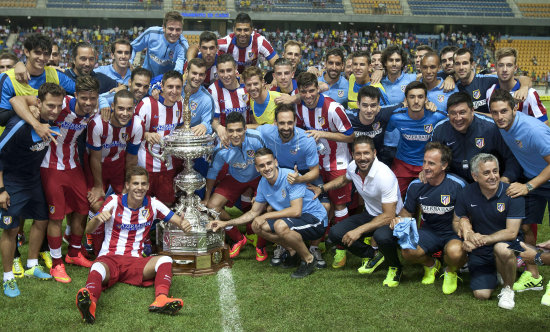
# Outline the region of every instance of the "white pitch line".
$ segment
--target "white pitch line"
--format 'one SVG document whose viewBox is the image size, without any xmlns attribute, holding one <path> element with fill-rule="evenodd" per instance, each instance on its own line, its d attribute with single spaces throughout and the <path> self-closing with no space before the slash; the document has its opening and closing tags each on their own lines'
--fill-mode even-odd
<svg viewBox="0 0 550 332">
<path fill-rule="evenodd" d="M 217 275 L 219 291 L 219 298 L 220 310 L 222 314 L 222 327 L 224 332 L 238 332 L 243 331 L 240 321 L 239 310 L 235 300 L 237 299 L 235 289 L 231 271 L 229 268 L 224 268 L 218 271 Z"/>
</svg>

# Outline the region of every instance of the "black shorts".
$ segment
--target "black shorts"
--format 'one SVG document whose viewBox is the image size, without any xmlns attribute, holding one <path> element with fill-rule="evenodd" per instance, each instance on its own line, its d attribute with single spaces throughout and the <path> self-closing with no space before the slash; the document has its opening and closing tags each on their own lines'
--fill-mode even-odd
<svg viewBox="0 0 550 332">
<path fill-rule="evenodd" d="M 4 183 L 6 190 L 10 196 L 10 205 L 8 210 L 0 209 L 0 228 L 5 229 L 11 229 L 19 227 L 19 218 L 39 220 L 48 220 L 48 209 L 43 190 L 40 182 L 30 188 L 26 188 L 4 180 Z"/>
<path fill-rule="evenodd" d="M 307 213 L 303 213 L 300 218 L 281 218 L 287 225 L 290 229 L 297 232 L 302 236 L 303 240 L 315 240 L 319 239 L 324 235 L 325 231 L 324 220 L 320 220 L 314 216 Z M 267 221 L 269 225 L 272 232 L 275 233 L 274 226 L 275 221 L 280 219 L 268 219 Z"/>
<path fill-rule="evenodd" d="M 526 217 L 523 221 L 523 224 L 541 224 L 543 219 L 547 204 L 550 202 L 550 188 L 544 187 L 540 187 L 531 191 L 525 198 L 525 209 Z"/>
</svg>

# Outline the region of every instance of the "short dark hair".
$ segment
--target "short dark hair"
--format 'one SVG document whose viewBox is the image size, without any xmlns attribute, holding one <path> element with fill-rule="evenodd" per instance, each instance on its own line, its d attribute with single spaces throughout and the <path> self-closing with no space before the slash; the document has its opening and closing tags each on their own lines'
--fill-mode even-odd
<svg viewBox="0 0 550 332">
<path fill-rule="evenodd" d="M 236 69 L 237 65 L 237 64 L 232 54 L 225 53 L 217 57 L 216 64 L 217 66 L 223 63 L 230 62 Z"/>
<path fill-rule="evenodd" d="M 124 89 L 120 90 L 114 95 L 114 97 L 113 104 L 116 105 L 118 101 L 118 99 L 127 98 L 132 100 L 133 103 L 134 99 L 134 94 L 128 90 Z"/>
<path fill-rule="evenodd" d="M 82 48 L 89 48 L 93 50 L 95 55 L 97 55 L 97 53 L 94 47 L 91 43 L 87 42 L 77 42 L 73 47 L 71 53 L 71 59 L 74 61 L 76 59 L 78 52 L 79 49 Z"/>
<path fill-rule="evenodd" d="M 315 74 L 308 72 L 303 72 L 298 75 L 298 76 L 296 80 L 298 88 L 298 89 L 312 85 L 313 85 L 318 88 L 318 82 L 317 77 Z"/>
<path fill-rule="evenodd" d="M 9 52 L 4 52 L 0 53 L 0 60 L 2 60 L 6 59 L 14 61 L 14 64 L 18 62 L 19 60 L 17 56 L 13 53 L 8 51 Z"/>
<path fill-rule="evenodd" d="M 495 89 L 490 97 L 489 110 L 491 104 L 501 101 L 502 102 L 506 102 L 510 107 L 513 110 L 515 106 L 515 101 L 511 94 L 507 91 L 502 89 Z"/>
<path fill-rule="evenodd" d="M 150 81 L 152 78 L 152 72 L 142 67 L 138 67 L 131 71 L 131 80 L 134 80 L 135 76 L 137 76 L 139 75 L 148 77 Z"/>
<path fill-rule="evenodd" d="M 352 59 L 355 58 L 361 57 L 365 57 L 367 60 L 367 65 L 370 65 L 371 59 L 368 51 L 364 51 L 360 50 L 352 53 Z"/>
<path fill-rule="evenodd" d="M 245 128 L 246 130 L 246 122 L 244 117 L 240 112 L 236 112 L 234 111 L 227 114 L 226 119 L 226 126 L 232 123 L 241 123 L 244 129 Z"/>
<path fill-rule="evenodd" d="M 238 14 L 235 19 L 235 23 L 233 24 L 248 23 L 252 28 L 252 22 L 251 17 L 246 13 L 242 12 Z"/>
<path fill-rule="evenodd" d="M 426 96 L 427 96 L 427 88 L 425 83 L 418 81 L 413 81 L 406 86 L 405 91 L 405 96 L 407 96 L 410 90 L 417 89 L 423 89 Z"/>
<path fill-rule="evenodd" d="M 274 154 L 271 149 L 264 147 L 257 150 L 256 150 L 255 154 L 255 158 L 257 158 L 266 155 L 272 155 L 274 159 L 275 158 Z"/>
<path fill-rule="evenodd" d="M 459 48 L 456 46 L 446 46 L 442 48 L 440 52 L 440 56 L 446 53 L 451 52 L 454 54 Z"/>
<path fill-rule="evenodd" d="M 43 83 L 38 90 L 38 99 L 42 100 L 43 102 L 47 94 L 49 94 L 53 96 L 65 96 L 66 93 L 64 89 L 58 85 L 54 83 Z"/>
<path fill-rule="evenodd" d="M 201 33 L 199 37 L 199 46 L 203 43 L 213 41 L 215 41 L 215 45 L 218 46 L 217 37 L 215 33 L 209 31 L 205 31 Z"/>
<path fill-rule="evenodd" d="M 275 67 L 280 66 L 290 66 L 292 70 L 292 65 L 288 59 L 284 58 L 278 58 L 273 65 L 274 72 L 275 71 Z"/>
<path fill-rule="evenodd" d="M 474 58 L 473 52 L 470 49 L 466 48 L 459 48 L 455 53 L 453 60 L 458 56 L 465 55 L 465 54 L 469 54 L 469 62 L 473 64 Z"/>
<path fill-rule="evenodd" d="M 377 54 L 382 54 L 382 51 L 377 49 L 373 50 L 371 53 L 371 57 Z"/>
<path fill-rule="evenodd" d="M 114 55 L 116 47 L 116 45 L 125 45 L 130 47 L 130 53 L 132 53 L 133 49 L 132 45 L 131 44 L 128 40 L 120 38 L 120 39 L 115 40 L 111 45 L 111 54 L 113 54 Z"/>
<path fill-rule="evenodd" d="M 245 69 L 241 74 L 243 81 L 244 82 L 250 78 L 256 76 L 258 76 L 262 82 L 263 78 L 263 75 L 261 69 L 255 66 L 250 66 L 246 68 Z"/>
<path fill-rule="evenodd" d="M 30 51 L 38 49 L 46 51 L 51 54 L 52 48 L 52 42 L 51 38 L 45 35 L 35 33 L 28 35 L 23 44 L 24 48 L 28 51 L 30 52 Z"/>
<path fill-rule="evenodd" d="M 364 86 L 359 89 L 357 99 L 357 104 L 359 105 L 362 99 L 362 98 L 367 97 L 377 100 L 378 103 L 380 103 L 381 95 L 381 93 L 379 89 L 375 87 L 371 86 Z"/>
<path fill-rule="evenodd" d="M 408 59 L 406 51 L 402 48 L 396 45 L 389 45 L 382 53 L 381 61 L 384 68 L 386 67 L 386 63 L 390 57 L 390 56 L 394 54 L 398 54 L 401 58 L 402 64 L 402 69 L 406 67 Z M 386 70 L 387 72 L 387 67 Z"/>
<path fill-rule="evenodd" d="M 77 77 L 75 84 L 75 92 L 95 92 L 99 93 L 100 88 L 100 84 L 97 78 L 94 77 L 89 75 L 82 75 Z"/>
<path fill-rule="evenodd" d="M 468 107 L 468 108 L 473 110 L 473 103 L 472 99 L 468 93 L 464 92 L 456 92 L 449 96 L 449 97 L 447 101 L 447 110 L 451 107 L 458 104 L 462 103 L 466 103 Z"/>
<path fill-rule="evenodd" d="M 431 47 L 427 45 L 420 45 L 416 48 L 416 52 L 420 51 L 424 51 L 425 50 L 429 52 L 434 52 L 434 49 Z"/>
<path fill-rule="evenodd" d="M 296 113 L 295 108 L 293 104 L 280 104 L 278 105 L 277 105 L 274 112 L 274 116 L 275 122 L 277 122 L 278 116 L 278 114 L 285 112 L 292 112 L 294 119 L 296 119 Z"/>
<path fill-rule="evenodd" d="M 432 57 L 436 59 L 438 64 L 440 63 L 440 58 L 438 54 L 436 52 L 432 51 L 428 51 L 424 56 L 421 61 L 421 66 L 424 59 L 426 59 Z"/>
<path fill-rule="evenodd" d="M 188 70 L 192 67 L 190 66 L 195 66 L 199 68 L 206 68 L 206 63 L 204 59 L 200 58 L 194 58 L 190 60 L 189 60 L 187 68 Z"/>
<path fill-rule="evenodd" d="M 184 22 L 182 15 L 177 11 L 170 11 L 166 13 L 163 20 L 163 26 L 167 26 L 165 25 L 170 21 L 174 21 L 181 22 L 183 26 L 183 20 Z"/>
<path fill-rule="evenodd" d="M 135 176 L 146 176 L 147 180 L 149 180 L 149 175 L 148 171 L 144 168 L 139 166 L 131 166 L 126 170 L 125 177 L 125 181 L 126 183 L 130 183 L 132 177 Z"/>
<path fill-rule="evenodd" d="M 450 166 L 452 161 L 452 151 L 449 147 L 445 145 L 440 142 L 434 142 L 436 141 L 432 142 L 427 143 L 425 148 L 425 152 L 432 150 L 439 150 L 439 151 L 441 155 L 441 163 L 443 164 L 447 164 L 447 171 Z"/>
<path fill-rule="evenodd" d="M 181 73 L 177 71 L 173 70 L 168 70 L 170 71 L 165 72 L 162 77 L 162 84 L 165 84 L 166 81 L 171 78 L 176 78 L 180 80 L 183 84 L 183 77 Z"/>
<path fill-rule="evenodd" d="M 353 141 L 352 146 L 353 150 L 355 150 L 355 146 L 359 144 L 368 144 L 374 152 L 376 150 L 374 140 L 370 137 L 366 135 L 362 135 L 360 136 L 356 136 Z"/>
<path fill-rule="evenodd" d="M 343 63 L 345 62 L 345 56 L 343 50 L 340 48 L 333 48 L 328 50 L 325 57 L 325 61 L 327 61 L 329 56 L 336 56 L 340 57 Z"/>
</svg>

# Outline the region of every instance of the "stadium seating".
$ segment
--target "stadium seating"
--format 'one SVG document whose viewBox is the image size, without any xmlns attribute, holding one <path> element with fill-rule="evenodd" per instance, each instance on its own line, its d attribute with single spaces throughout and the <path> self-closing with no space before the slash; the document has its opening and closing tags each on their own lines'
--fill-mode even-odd
<svg viewBox="0 0 550 332">
<path fill-rule="evenodd" d="M 350 0 L 355 14 L 379 14 L 400 15 L 404 13 L 399 0 Z"/>
<path fill-rule="evenodd" d="M 429 1 L 407 0 L 413 15 L 435 15 L 440 16 L 444 15 L 453 16 L 474 16 L 497 17 L 514 17 L 514 15 L 506 0 L 491 0 L 477 1 L 447 0 Z"/>
<path fill-rule="evenodd" d="M 29 8 L 36 7 L 36 0 L 0 0 L 0 7 L 16 7 Z"/>
<path fill-rule="evenodd" d="M 173 0 L 173 10 L 189 12 L 197 11 L 206 12 L 227 12 L 226 0 L 184 0 L 186 1 L 178 0 Z"/>
<path fill-rule="evenodd" d="M 341 0 L 278 0 L 276 4 L 275 1 L 259 0 L 243 1 L 235 0 L 235 5 L 237 10 L 267 11 L 283 13 L 344 13 L 345 11 Z"/>
<path fill-rule="evenodd" d="M 193 44 L 198 46 L 199 42 L 199 36 L 201 35 L 194 34 L 192 35 L 188 34 L 184 34 L 184 36 L 187 40 L 190 46 L 191 45 Z"/>
<path fill-rule="evenodd" d="M 550 17 L 550 3 L 542 4 L 544 3 L 519 3 L 517 4 L 521 12 L 524 17 L 537 17 L 546 18 Z"/>
<path fill-rule="evenodd" d="M 495 44 L 497 50 L 498 49 L 504 47 L 512 47 L 518 50 L 518 56 L 517 63 L 520 70 L 526 72 L 531 78 L 533 71 L 537 77 L 545 77 L 550 69 L 550 40 L 517 40 L 519 39 L 510 40 L 502 39 Z M 533 62 L 533 57 L 536 57 L 537 66 Z"/>
<path fill-rule="evenodd" d="M 154 0 L 82 0 L 47 0 L 46 4 L 47 8 L 56 8 L 79 9 L 98 9 L 121 10 L 158 10 L 162 9 L 162 1 Z"/>
</svg>

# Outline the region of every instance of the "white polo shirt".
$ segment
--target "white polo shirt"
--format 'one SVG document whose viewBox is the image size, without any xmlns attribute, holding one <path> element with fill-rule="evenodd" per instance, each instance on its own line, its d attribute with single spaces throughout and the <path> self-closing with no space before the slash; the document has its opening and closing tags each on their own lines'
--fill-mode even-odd
<svg viewBox="0 0 550 332">
<path fill-rule="evenodd" d="M 403 205 L 396 177 L 389 167 L 375 158 L 371 168 L 364 181 L 358 171 L 355 161 L 353 161 L 348 165 L 345 177 L 353 182 L 358 192 L 363 198 L 366 211 L 373 216 L 378 216 L 383 212 L 382 207 L 382 203 L 392 203 L 397 202 L 396 211 L 396 215 L 402 209 Z"/>
</svg>

